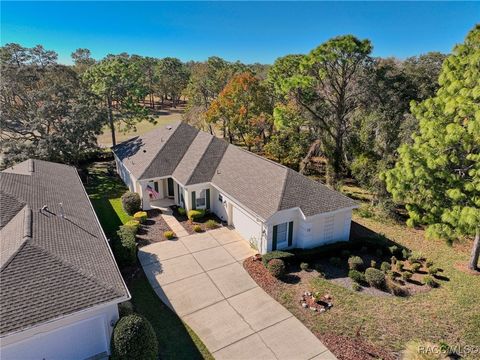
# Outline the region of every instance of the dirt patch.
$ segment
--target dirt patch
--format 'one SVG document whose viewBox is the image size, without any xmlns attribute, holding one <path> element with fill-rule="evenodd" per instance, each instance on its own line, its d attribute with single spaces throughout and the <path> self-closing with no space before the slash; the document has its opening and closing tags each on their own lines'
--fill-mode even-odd
<svg viewBox="0 0 480 360">
<path fill-rule="evenodd" d="M 145 223 L 141 225 L 138 231 L 137 236 L 138 243 L 139 247 L 145 246 L 150 244 L 167 240 L 164 235 L 164 231 L 171 231 L 171 229 L 168 225 L 163 218 L 160 210 L 156 209 L 147 210 L 147 215 L 148 217 Z"/>
<path fill-rule="evenodd" d="M 195 221 L 192 221 L 188 219 L 187 215 L 181 215 L 178 211 L 178 206 L 171 206 L 170 208 L 172 209 L 173 215 L 189 234 L 194 234 L 198 232 L 194 231 L 194 226 L 199 225 L 202 233 L 208 230 L 206 226 L 206 222 L 210 220 L 214 220 L 218 225 L 218 226 L 222 226 L 223 221 L 214 214 L 208 211 L 203 218 Z"/>
<path fill-rule="evenodd" d="M 370 360 L 375 359 L 394 360 L 397 358 L 386 350 L 360 339 L 330 334 L 315 334 L 339 360 Z"/>
</svg>

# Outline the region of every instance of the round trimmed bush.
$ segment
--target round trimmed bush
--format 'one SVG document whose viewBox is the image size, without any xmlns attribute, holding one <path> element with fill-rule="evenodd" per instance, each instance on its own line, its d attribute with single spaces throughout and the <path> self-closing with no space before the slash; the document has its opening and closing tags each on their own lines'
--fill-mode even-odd
<svg viewBox="0 0 480 360">
<path fill-rule="evenodd" d="M 136 212 L 140 210 L 141 202 L 141 200 L 139 194 L 134 192 L 127 191 L 122 195 L 121 199 L 123 208 L 128 215 L 132 215 L 136 213 Z"/>
<path fill-rule="evenodd" d="M 427 268 L 429 268 L 433 266 L 434 264 L 435 263 L 431 260 L 426 260 L 426 261 L 425 263 Z"/>
<path fill-rule="evenodd" d="M 175 237 L 175 233 L 172 231 L 165 231 L 164 234 L 165 238 L 169 240 L 173 239 Z"/>
<path fill-rule="evenodd" d="M 431 275 L 436 275 L 438 272 L 439 271 L 437 267 L 433 266 L 432 266 L 428 268 L 428 273 Z"/>
<path fill-rule="evenodd" d="M 205 213 L 205 211 L 203 210 L 191 210 L 189 211 L 188 212 L 188 219 L 192 221 L 200 219 L 204 217 Z"/>
<path fill-rule="evenodd" d="M 208 229 L 214 229 L 218 227 L 218 225 L 216 221 L 212 219 L 211 219 L 207 221 L 206 220 L 205 227 Z"/>
<path fill-rule="evenodd" d="M 378 270 L 380 269 L 372 268 L 371 267 L 366 269 L 365 274 L 365 278 L 368 283 L 372 286 L 378 288 L 383 288 L 385 285 L 385 275 L 382 271 Z"/>
<path fill-rule="evenodd" d="M 135 234 L 138 230 L 140 226 L 140 222 L 136 220 L 129 220 L 124 226 L 130 227 L 134 230 Z"/>
<path fill-rule="evenodd" d="M 349 278 L 353 280 L 356 283 L 365 283 L 366 279 L 364 274 L 357 270 L 350 270 L 348 274 Z"/>
<path fill-rule="evenodd" d="M 401 261 L 397 261 L 396 266 L 397 270 L 401 272 L 402 270 L 403 272 L 404 267 L 404 263 Z"/>
<path fill-rule="evenodd" d="M 391 270 L 391 264 L 387 262 L 382 262 L 380 267 L 381 271 L 384 271 L 382 272 L 386 273 Z"/>
<path fill-rule="evenodd" d="M 421 264 L 417 263 L 412 263 L 411 266 L 412 271 L 414 272 L 418 272 L 420 270 L 421 266 Z"/>
<path fill-rule="evenodd" d="M 358 256 L 351 256 L 348 260 L 349 269 L 354 270 L 360 270 L 363 268 L 364 264 L 363 259 Z"/>
<path fill-rule="evenodd" d="M 378 263 L 374 260 L 371 260 L 370 267 L 375 268 L 376 268 L 377 264 Z"/>
<path fill-rule="evenodd" d="M 144 211 L 137 211 L 133 216 L 135 220 L 139 221 L 139 223 L 144 223 L 147 219 L 147 213 Z"/>
<path fill-rule="evenodd" d="M 412 273 L 408 271 L 406 271 L 402 273 L 401 276 L 404 281 L 409 281 L 411 279 L 412 275 Z"/>
<path fill-rule="evenodd" d="M 398 246 L 394 246 L 396 245 L 388 247 L 389 250 L 392 256 L 393 254 L 394 256 L 398 254 L 399 253 L 399 249 Z"/>
<path fill-rule="evenodd" d="M 303 263 L 300 263 L 300 267 L 302 271 L 303 270 L 305 271 L 309 269 L 309 264 L 305 262 L 301 262 Z"/>
<path fill-rule="evenodd" d="M 193 228 L 193 230 L 196 232 L 201 232 L 202 230 L 201 226 L 197 224 L 198 225 L 194 225 Z"/>
<path fill-rule="evenodd" d="M 357 283 L 355 282 L 353 283 L 352 284 L 352 288 L 353 290 L 358 292 L 359 291 L 363 288 Z"/>
<path fill-rule="evenodd" d="M 433 288 L 438 286 L 438 284 L 434 279 L 432 276 L 426 276 L 423 278 L 423 282 L 428 286 Z"/>
<path fill-rule="evenodd" d="M 181 207 L 179 207 L 178 210 L 179 215 L 183 215 L 182 216 L 186 215 L 186 209 Z"/>
<path fill-rule="evenodd" d="M 285 264 L 283 260 L 279 259 L 273 259 L 268 262 L 267 268 L 271 275 L 272 275 L 277 278 L 281 278 L 285 273 Z"/>
<path fill-rule="evenodd" d="M 147 319 L 137 314 L 132 314 L 121 318 L 115 326 L 112 337 L 111 345 L 112 359 L 117 360 L 137 359 L 152 360 L 156 360 L 158 357 L 158 342 L 153 328 Z"/>
<path fill-rule="evenodd" d="M 127 265 L 133 265 L 136 261 L 136 255 L 137 247 L 135 233 L 136 235 L 136 230 L 132 227 L 123 225 L 119 227 L 119 230 L 117 231 L 118 239 L 115 240 L 113 246 L 114 253 L 117 260 L 122 266 Z"/>
</svg>

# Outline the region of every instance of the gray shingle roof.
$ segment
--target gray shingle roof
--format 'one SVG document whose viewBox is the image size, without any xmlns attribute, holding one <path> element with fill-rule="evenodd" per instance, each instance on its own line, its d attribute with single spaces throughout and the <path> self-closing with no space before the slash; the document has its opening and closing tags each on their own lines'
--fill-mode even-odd
<svg viewBox="0 0 480 360">
<path fill-rule="evenodd" d="M 68 166 L 37 160 L 33 160 L 34 170 L 27 175 L 24 171 L 16 173 L 11 170 L 0 172 L 0 189 L 6 196 L 16 199 L 19 204 L 25 204 L 1 230 L 8 236 L 2 236 L 1 243 L 2 268 L 0 275 L 1 284 L 0 313 L 0 335 L 21 330 L 25 328 L 106 302 L 123 300 L 129 296 L 102 230 L 96 219 L 95 215 L 76 170 Z M 3 206 L 0 209 L 2 214 L 11 212 Z M 48 205 L 48 211 L 39 212 L 43 205 Z M 65 218 L 61 218 L 62 211 L 61 202 Z M 26 169 L 20 165 L 19 169 Z"/>
<path fill-rule="evenodd" d="M 151 162 L 137 178 L 144 179 L 172 176 L 184 185 L 188 185 L 209 182 L 218 187 L 263 219 L 267 219 L 277 211 L 299 207 L 306 216 L 357 206 L 355 202 L 347 197 L 284 166 L 229 144 L 222 140 L 202 132 L 184 123 L 172 123 L 173 132 L 163 146 L 158 148 L 156 156 L 149 155 L 144 157 L 143 147 L 150 149 L 154 147 L 148 143 L 156 138 L 150 134 L 135 139 L 141 146 L 133 152 L 129 152 L 130 141 L 118 145 L 112 150 L 124 163 L 127 168 L 135 175 L 129 164 L 133 156 L 136 162 L 142 163 Z M 164 132 L 161 127 L 157 132 Z"/>
</svg>

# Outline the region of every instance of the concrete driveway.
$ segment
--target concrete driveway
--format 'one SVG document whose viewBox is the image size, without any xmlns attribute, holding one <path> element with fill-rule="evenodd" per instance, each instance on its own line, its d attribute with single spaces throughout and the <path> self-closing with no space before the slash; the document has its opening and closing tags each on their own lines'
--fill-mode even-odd
<svg viewBox="0 0 480 360">
<path fill-rule="evenodd" d="M 326 348 L 303 324 L 259 287 L 242 267 L 243 260 L 254 253 L 247 242 L 236 232 L 225 227 L 204 233 L 185 236 L 173 241 L 165 241 L 144 247 L 139 250 L 139 259 L 152 286 L 160 298 L 180 316 L 198 335 L 216 359 L 320 359 L 327 360 L 336 358 Z"/>
</svg>

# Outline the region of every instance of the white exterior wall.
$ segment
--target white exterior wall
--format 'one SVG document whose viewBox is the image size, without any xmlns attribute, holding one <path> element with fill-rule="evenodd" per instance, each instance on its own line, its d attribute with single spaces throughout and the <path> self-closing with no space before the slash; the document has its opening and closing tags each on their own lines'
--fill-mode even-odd
<svg viewBox="0 0 480 360">
<path fill-rule="evenodd" d="M 110 352 L 110 341 L 113 329 L 113 325 L 118 319 L 118 312 L 117 303 L 74 314 L 70 316 L 40 325 L 27 330 L 9 335 L 0 339 L 0 359 L 5 360 L 18 360 L 43 359 L 47 360 L 84 359 L 98 354 Z"/>
<path fill-rule="evenodd" d="M 227 206 L 227 198 L 225 194 L 221 192 L 217 189 L 213 187 L 211 189 L 211 211 L 215 213 L 220 219 L 226 222 L 228 222 Z M 223 202 L 219 201 L 219 195 L 221 194 L 223 198 Z"/>
<path fill-rule="evenodd" d="M 232 224 L 241 235 L 255 248 L 260 252 L 263 246 L 262 241 L 262 232 L 263 224 L 261 220 L 250 213 L 236 204 L 232 203 Z M 227 202 L 228 205 L 228 199 Z"/>
<path fill-rule="evenodd" d="M 114 155 L 117 171 L 117 172 L 125 184 L 129 189 L 131 192 L 136 191 L 135 189 L 135 185 L 137 182 L 136 178 L 132 175 L 124 165 L 117 157 L 118 156 Z"/>
</svg>

